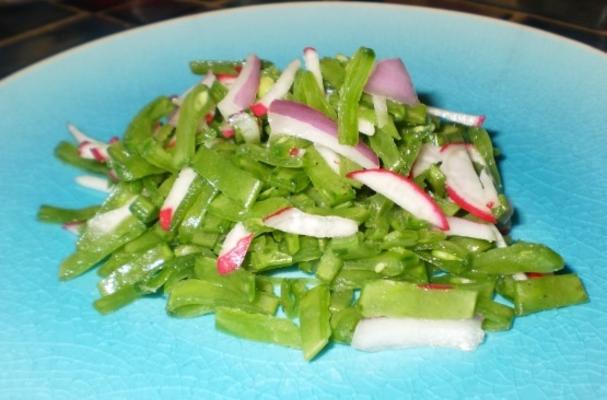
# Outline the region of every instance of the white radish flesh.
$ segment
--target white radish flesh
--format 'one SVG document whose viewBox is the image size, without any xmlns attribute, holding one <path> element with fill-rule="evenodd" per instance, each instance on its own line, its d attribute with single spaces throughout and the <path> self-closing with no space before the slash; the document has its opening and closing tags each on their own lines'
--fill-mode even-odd
<svg viewBox="0 0 607 400">
<path fill-rule="evenodd" d="M 178 208 L 188 191 L 191 184 L 197 176 L 196 172 L 188 166 L 180 171 L 160 210 L 160 226 L 165 230 L 169 230 L 175 210 Z"/>
<path fill-rule="evenodd" d="M 353 235 L 358 231 L 358 225 L 355 221 L 345 218 L 337 216 L 323 216 L 306 213 L 294 207 L 288 207 L 268 216 L 263 220 L 265 225 L 274 229 L 284 232 L 301 235 L 321 238 L 342 237 Z"/>
<path fill-rule="evenodd" d="M 427 112 L 430 114 L 443 119 L 453 122 L 469 126 L 474 126 L 478 127 L 482 126 L 485 120 L 485 115 L 474 115 L 451 111 L 439 108 L 433 107 L 427 107 Z"/>
<path fill-rule="evenodd" d="M 320 67 L 320 62 L 318 53 L 315 48 L 309 47 L 304 48 L 304 62 L 307 70 L 312 73 L 318 85 L 322 92 L 324 92 L 324 88 L 323 79 Z"/>
<path fill-rule="evenodd" d="M 450 236 L 460 236 L 484 240 L 491 242 L 495 242 L 497 239 L 494 232 L 494 225 L 491 224 L 474 222 L 463 218 L 453 217 L 447 217 L 449 225 L 449 230 L 445 231 L 446 234 Z"/>
<path fill-rule="evenodd" d="M 217 259 L 217 269 L 220 274 L 227 274 L 239 268 L 243 262 L 253 237 L 253 233 L 249 232 L 245 227 L 243 223 L 239 222 L 233 227 L 227 235 L 222 245 L 221 250 Z"/>
<path fill-rule="evenodd" d="M 378 351 L 397 348 L 438 347 L 450 348 L 465 351 L 473 351 L 481 344 L 484 338 L 484 332 L 481 327 L 481 321 L 477 319 L 451 320 L 435 320 L 404 318 L 371 318 L 361 320 L 356 327 L 352 339 L 351 346 L 359 350 L 370 351 Z"/>
<path fill-rule="evenodd" d="M 85 175 L 83 176 L 77 176 L 75 179 L 76 183 L 83 187 L 95 190 L 106 193 L 111 193 L 111 187 L 110 183 L 108 179 L 90 175 Z"/>
<path fill-rule="evenodd" d="M 414 178 L 418 176 L 424 172 L 432 165 L 437 163 L 441 161 L 440 147 L 430 144 L 426 143 L 422 145 L 412 169 L 412 175 Z"/>
</svg>

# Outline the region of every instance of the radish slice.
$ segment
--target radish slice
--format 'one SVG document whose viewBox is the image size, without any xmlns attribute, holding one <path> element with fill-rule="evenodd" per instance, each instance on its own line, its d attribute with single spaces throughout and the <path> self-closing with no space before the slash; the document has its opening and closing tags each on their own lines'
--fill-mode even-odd
<svg viewBox="0 0 607 400">
<path fill-rule="evenodd" d="M 429 144 L 423 144 L 419 152 L 416 160 L 413 166 L 412 171 L 412 175 L 414 178 L 420 175 L 428 169 L 432 165 L 441 161 L 440 147 Z"/>
<path fill-rule="evenodd" d="M 293 207 L 286 207 L 264 218 L 264 225 L 280 231 L 295 234 L 320 238 L 328 238 L 349 236 L 355 234 L 358 230 L 358 225 L 355 221 L 345 218 L 337 216 L 324 216 L 309 214 Z"/>
<path fill-rule="evenodd" d="M 524 281 L 529 279 L 527 275 L 523 272 L 520 272 L 512 274 L 512 278 L 517 281 Z"/>
<path fill-rule="evenodd" d="M 71 222 L 67 223 L 63 223 L 62 228 L 73 234 L 77 236 L 81 234 L 85 224 L 82 222 Z"/>
<path fill-rule="evenodd" d="M 323 93 L 324 91 L 323 79 L 320 66 L 319 57 L 318 53 L 315 48 L 311 47 L 306 47 L 303 52 L 306 69 L 312 73 L 320 88 Z"/>
<path fill-rule="evenodd" d="M 484 338 L 484 332 L 481 327 L 481 321 L 477 319 L 449 320 L 436 320 L 405 318 L 370 318 L 361 320 L 356 327 L 352 339 L 351 346 L 359 350 L 368 351 L 377 351 L 395 348 L 433 347 L 443 347 L 466 351 L 473 351 L 481 344 Z"/>
<path fill-rule="evenodd" d="M 102 235 L 113 232 L 122 222 L 132 215 L 129 207 L 135 200 L 137 196 L 133 196 L 127 203 L 122 206 L 104 213 L 95 215 L 95 216 L 86 222 L 87 228 L 91 233 Z"/>
<path fill-rule="evenodd" d="M 208 72 L 200 82 L 186 90 L 182 95 L 171 98 L 172 103 L 177 106 L 181 106 L 185 98 L 190 91 L 198 85 L 204 85 L 211 89 L 213 83 L 217 80 L 215 75 L 211 72 Z"/>
<path fill-rule="evenodd" d="M 68 130 L 79 144 L 78 148 L 79 150 L 79 154 L 82 158 L 89 159 L 94 159 L 100 162 L 106 162 L 109 158 L 107 151 L 108 144 L 99 141 L 91 138 L 85 134 L 71 123 L 67 125 Z"/>
<path fill-rule="evenodd" d="M 273 134 L 284 134 L 301 138 L 326 147 L 358 164 L 364 168 L 376 168 L 380 165 L 377 157 L 369 147 L 360 142 L 357 146 L 351 146 L 343 145 L 338 142 L 337 126 L 335 122 L 320 112 L 302 104 L 290 101 L 282 100 L 274 100 L 270 106 L 268 116 L 269 123 Z"/>
<path fill-rule="evenodd" d="M 358 131 L 368 136 L 373 136 L 375 132 L 375 128 L 372 122 L 364 118 L 359 117 L 358 120 Z"/>
<path fill-rule="evenodd" d="M 427 112 L 430 114 L 443 119 L 453 122 L 469 126 L 480 127 L 482 126 L 486 118 L 484 115 L 474 115 L 456 112 L 438 108 L 434 107 L 427 107 Z"/>
<path fill-rule="evenodd" d="M 377 95 L 372 95 L 372 99 L 377 120 L 378 128 L 382 128 L 388 123 L 389 119 L 388 109 L 387 106 L 386 97 Z"/>
<path fill-rule="evenodd" d="M 82 176 L 77 176 L 75 179 L 76 183 L 83 187 L 95 190 L 106 193 L 111 193 L 111 185 L 109 181 L 105 178 L 89 175 L 84 175 Z"/>
<path fill-rule="evenodd" d="M 490 208 L 492 208 L 499 203 L 498 194 L 494 184 L 493 179 L 484 167 L 479 174 L 479 179 L 483 187 L 485 202 L 486 200 L 486 205 Z"/>
<path fill-rule="evenodd" d="M 412 105 L 418 102 L 417 94 L 412 84 L 410 76 L 402 60 L 395 58 L 380 61 L 376 64 L 374 69 L 367 82 L 364 90 L 370 94 L 384 96 L 388 98 L 405 104 Z"/>
<path fill-rule="evenodd" d="M 324 160 L 328 165 L 336 174 L 340 174 L 341 165 L 341 161 L 339 155 L 330 149 L 326 147 L 319 145 L 315 144 L 314 146 Z"/>
<path fill-rule="evenodd" d="M 386 197 L 418 218 L 426 221 L 443 230 L 449 230 L 449 225 L 448 221 L 442 210 L 430 196 L 409 179 L 405 177 L 388 170 L 382 169 L 370 169 L 351 172 L 347 176 L 360 182 Z"/>
<path fill-rule="evenodd" d="M 256 55 L 252 54 L 248 58 L 243 68 L 225 97 L 219 102 L 217 106 L 223 116 L 226 118 L 247 108 L 254 102 L 259 84 L 260 78 L 260 71 L 261 63 L 259 59 Z"/>
<path fill-rule="evenodd" d="M 449 228 L 445 233 L 449 235 L 461 236 L 466 237 L 484 240 L 491 242 L 495 242 L 497 239 L 494 231 L 495 227 L 491 224 L 479 223 L 456 217 L 447 217 Z"/>
<path fill-rule="evenodd" d="M 218 273 L 224 275 L 229 273 L 239 268 L 243 262 L 254 235 L 246 229 L 243 223 L 238 222 L 227 235 L 224 241 L 216 263 Z"/>
<path fill-rule="evenodd" d="M 243 138 L 246 143 L 259 143 L 260 139 L 260 128 L 258 124 L 257 119 L 244 111 L 233 115 L 228 118 L 228 123 L 239 131 Z"/>
<path fill-rule="evenodd" d="M 177 209 L 186 195 L 192 183 L 197 176 L 196 172 L 192 169 L 188 167 L 181 170 L 178 175 L 173 185 L 160 210 L 159 221 L 161 228 L 167 231 L 170 229 L 171 224 L 174 213 Z"/>
<path fill-rule="evenodd" d="M 491 225 L 494 235 L 496 239 L 496 247 L 500 248 L 507 247 L 508 245 L 505 240 L 498 228 L 494 226 L 496 225 Z"/>
<path fill-rule="evenodd" d="M 297 72 L 301 64 L 299 60 L 293 60 L 282 73 L 276 82 L 272 87 L 261 99 L 251 106 L 251 111 L 258 117 L 265 115 L 269 106 L 274 100 L 282 98 L 287 94 L 293 83 Z"/>
<path fill-rule="evenodd" d="M 457 144 L 450 144 L 445 146 L 441 149 L 442 163 L 440 168 L 445 175 L 446 179 L 447 192 L 451 200 L 471 214 L 491 223 L 496 223 L 495 217 L 491 213 L 482 183 L 477 175 L 469 156 L 465 145 Z"/>
</svg>

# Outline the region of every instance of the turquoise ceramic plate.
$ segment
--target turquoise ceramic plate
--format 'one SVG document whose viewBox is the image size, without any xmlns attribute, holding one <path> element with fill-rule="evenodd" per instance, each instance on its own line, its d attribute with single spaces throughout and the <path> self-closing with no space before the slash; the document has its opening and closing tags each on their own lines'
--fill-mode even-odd
<svg viewBox="0 0 607 400">
<path fill-rule="evenodd" d="M 0 136 L 1 225 L 0 248 L 0 398 L 98 399 L 255 397 L 268 398 L 517 398 L 607 398 L 607 266 L 605 262 L 607 231 L 607 176 L 607 56 L 584 45 L 549 34 L 492 19 L 430 9 L 366 4 L 322 3 L 245 8 L 193 16 L 130 31 L 77 48 L 24 70 L 0 83 Z M 56 142 L 67 137 L 66 122 L 72 121 L 91 134 L 106 138 L 122 133 L 131 116 L 154 95 L 180 93 L 197 79 L 188 72 L 187 61 L 196 58 L 240 58 L 253 51 L 283 65 L 308 45 L 315 45 L 322 54 L 350 53 L 362 44 L 376 49 L 379 57 L 400 56 L 405 60 L 419 91 L 430 95 L 436 105 L 488 116 L 487 123 L 504 155 L 501 165 L 508 193 L 519 211 L 514 237 L 546 243 L 563 254 L 571 268 L 580 273 L 593 300 L 588 304 L 518 319 L 511 332 L 491 335 L 475 353 L 426 349 L 367 354 L 336 345 L 312 363 L 306 363 L 299 352 L 235 339 L 214 331 L 212 316 L 187 321 L 167 317 L 162 298 L 148 298 L 108 317 L 99 316 L 90 305 L 96 294 L 94 272 L 64 284 L 57 280 L 57 264 L 72 250 L 74 239 L 67 231 L 35 222 L 36 207 L 43 202 L 71 206 L 97 203 L 102 197 L 72 184 L 77 172 L 51 158 Z"/>
</svg>

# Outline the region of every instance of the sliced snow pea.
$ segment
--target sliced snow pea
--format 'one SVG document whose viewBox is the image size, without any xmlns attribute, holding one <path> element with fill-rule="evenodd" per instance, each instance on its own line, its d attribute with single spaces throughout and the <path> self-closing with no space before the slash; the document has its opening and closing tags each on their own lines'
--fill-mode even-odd
<svg viewBox="0 0 607 400">
<path fill-rule="evenodd" d="M 70 209 L 57 207 L 43 204 L 40 207 L 37 214 L 37 219 L 44 222 L 64 224 L 67 223 L 81 222 L 85 221 L 93 217 L 100 207 L 97 205 L 79 209 Z"/>
<path fill-rule="evenodd" d="M 530 279 L 519 281 L 514 281 L 513 285 L 514 297 L 513 299 L 516 315 L 525 315 L 540 311 L 584 303 L 588 301 L 588 296 L 581 281 L 577 275 L 573 274 L 564 274 L 562 275 L 548 275 L 543 277 Z"/>
<path fill-rule="evenodd" d="M 368 317 L 403 317 L 437 319 L 461 319 L 473 317 L 476 305 L 477 295 L 476 291 L 453 288 L 436 288 L 404 282 L 399 282 L 384 280 L 379 280 L 365 284 L 362 290 L 360 300 L 363 316 Z"/>
<path fill-rule="evenodd" d="M 564 261 L 561 256 L 546 246 L 538 244 L 522 242 L 518 242 L 510 246 L 502 248 L 497 248 L 475 255 L 472 262 L 472 268 L 480 272 L 495 274 L 513 274 L 519 272 L 532 272 L 545 273 L 559 270 L 564 267 Z"/>
<path fill-rule="evenodd" d="M 55 157 L 64 162 L 77 168 L 90 172 L 100 174 L 107 174 L 109 170 L 107 165 L 96 160 L 82 158 L 79 153 L 78 147 L 74 146 L 73 144 L 63 141 L 61 141 L 55 148 L 54 153 Z"/>
<path fill-rule="evenodd" d="M 367 48 L 361 47 L 355 53 L 346 65 L 344 82 L 339 91 L 339 100 L 337 108 L 338 118 L 338 123 L 339 143 L 347 145 L 355 145 L 359 142 L 358 123 L 358 104 L 365 85 L 372 71 L 375 59 L 375 54 L 373 50 Z"/>
<path fill-rule="evenodd" d="M 247 312 L 239 309 L 220 307 L 216 309 L 215 321 L 215 325 L 218 330 L 240 337 L 251 340 L 275 344 L 298 349 L 301 348 L 301 340 L 299 328 L 291 321 L 287 319 L 275 317 L 271 315 Z"/>
<path fill-rule="evenodd" d="M 328 287 L 324 285 L 319 285 L 305 293 L 301 299 L 300 303 L 299 314 L 301 338 L 302 348 L 305 360 L 310 360 L 316 356 L 327 344 L 331 335 L 330 316 L 329 308 L 330 300 L 330 293 Z"/>
<path fill-rule="evenodd" d="M 222 192 L 231 199 L 237 201 L 248 209 L 254 202 L 258 195 L 261 188 L 261 182 L 255 178 L 248 172 L 237 167 L 227 159 L 216 151 L 202 147 L 198 151 L 196 156 L 192 164 L 197 173 L 207 179 L 210 184 Z"/>
</svg>

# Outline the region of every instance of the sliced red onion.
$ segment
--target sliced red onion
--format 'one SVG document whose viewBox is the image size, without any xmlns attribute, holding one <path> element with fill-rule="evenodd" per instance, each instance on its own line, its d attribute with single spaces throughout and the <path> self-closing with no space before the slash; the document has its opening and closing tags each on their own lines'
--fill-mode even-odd
<svg viewBox="0 0 607 400">
<path fill-rule="evenodd" d="M 95 216 L 87 221 L 87 231 L 100 235 L 108 234 L 116 230 L 116 228 L 132 214 L 129 207 L 135 200 L 137 196 L 134 196 L 122 206 L 104 213 L 95 215 Z"/>
<path fill-rule="evenodd" d="M 75 179 L 76 183 L 83 187 L 95 190 L 106 193 L 110 193 L 112 188 L 112 187 L 108 179 L 90 175 L 85 175 L 81 176 L 77 176 Z"/>
<path fill-rule="evenodd" d="M 351 172 L 347 176 L 360 182 L 391 200 L 398 205 L 412 214 L 417 218 L 424 220 L 443 230 L 450 229 L 446 216 L 437 204 L 428 194 L 409 179 L 405 177 L 388 170 L 382 169 L 369 169 L 365 170 Z"/>
<path fill-rule="evenodd" d="M 340 175 L 341 161 L 339 155 L 332 150 L 326 147 L 321 145 L 315 144 L 314 146 L 315 148 L 328 165 L 336 174 Z"/>
<path fill-rule="evenodd" d="M 289 91 L 294 81 L 297 72 L 301 64 L 299 60 L 293 60 L 282 73 L 270 90 L 258 101 L 250 107 L 251 109 L 256 116 L 261 116 L 266 115 L 267 109 L 274 100 L 283 98 Z"/>
<path fill-rule="evenodd" d="M 405 104 L 412 105 L 417 103 L 418 99 L 409 74 L 403 62 L 397 58 L 392 59 L 388 59 L 377 62 L 373 71 L 367 82 L 364 91 L 370 94 L 384 96 L 388 98 Z"/>
<path fill-rule="evenodd" d="M 357 146 L 351 146 L 343 145 L 338 142 L 338 133 L 336 123 L 322 113 L 307 106 L 299 103 L 283 100 L 274 100 L 269 109 L 268 118 L 273 135 L 278 134 L 284 134 L 301 138 L 326 147 L 358 164 L 364 168 L 376 168 L 380 165 L 377 157 L 369 147 L 360 142 Z"/>
<path fill-rule="evenodd" d="M 311 47 L 306 47 L 303 52 L 306 69 L 312 73 L 320 89 L 324 92 L 323 78 L 320 66 L 319 55 L 315 48 Z"/>
<path fill-rule="evenodd" d="M 243 223 L 239 222 L 229 231 L 222 245 L 222 247 L 218 256 L 216 265 L 219 274 L 225 275 L 239 268 L 242 264 L 254 235 L 246 229 Z"/>
<path fill-rule="evenodd" d="M 481 327 L 481 321 L 477 319 L 452 320 L 448 319 L 437 320 L 406 318 L 370 318 L 359 321 L 353 335 L 351 345 L 358 350 L 371 351 L 378 351 L 396 348 L 437 347 L 443 347 L 466 351 L 473 351 L 481 344 L 484 338 L 484 332 Z"/>
<path fill-rule="evenodd" d="M 389 120 L 388 108 L 387 107 L 386 97 L 377 95 L 372 95 L 372 99 L 374 107 L 375 114 L 377 119 L 377 123 L 379 128 L 383 128 L 387 124 Z"/>
<path fill-rule="evenodd" d="M 453 235 L 485 240 L 491 242 L 496 242 L 497 238 L 495 234 L 495 226 L 491 224 L 480 223 L 457 217 L 446 217 L 449 224 L 449 229 L 445 233 L 450 236 Z"/>
<path fill-rule="evenodd" d="M 480 127 L 482 126 L 486 118 L 484 115 L 474 115 L 451 111 L 434 107 L 427 107 L 427 112 L 430 114 L 443 119 L 453 122 L 469 126 L 473 126 Z"/>
<path fill-rule="evenodd" d="M 416 160 L 412 168 L 412 175 L 414 178 L 420 175 L 428 169 L 432 165 L 437 163 L 441 161 L 440 147 L 427 143 L 422 145 L 419 152 Z"/>
<path fill-rule="evenodd" d="M 328 238 L 349 236 L 355 234 L 358 230 L 358 226 L 357 222 L 349 219 L 337 216 L 325 216 L 310 214 L 304 212 L 294 207 L 287 207 L 276 212 L 264 218 L 264 225 L 283 232 L 320 238 Z"/>
<path fill-rule="evenodd" d="M 188 167 L 181 170 L 172 186 L 170 191 L 163 204 L 160 211 L 160 224 L 163 229 L 169 231 L 173 215 L 185 197 L 192 183 L 197 176 L 196 172 L 192 169 Z"/>
<path fill-rule="evenodd" d="M 256 55 L 252 54 L 247 59 L 243 68 L 225 97 L 219 102 L 218 107 L 224 118 L 226 118 L 247 108 L 254 102 L 259 85 L 261 63 L 259 59 Z"/>
<path fill-rule="evenodd" d="M 241 135 L 246 143 L 260 143 L 260 128 L 257 119 L 246 112 L 242 111 L 229 117 L 228 122 L 231 126 L 238 130 Z"/>
</svg>

